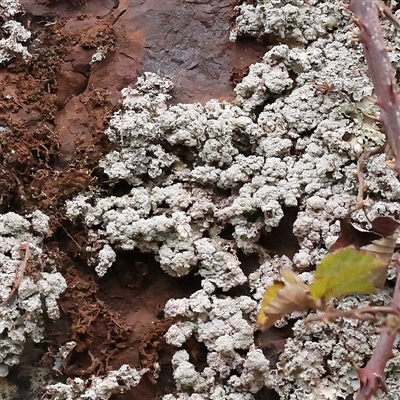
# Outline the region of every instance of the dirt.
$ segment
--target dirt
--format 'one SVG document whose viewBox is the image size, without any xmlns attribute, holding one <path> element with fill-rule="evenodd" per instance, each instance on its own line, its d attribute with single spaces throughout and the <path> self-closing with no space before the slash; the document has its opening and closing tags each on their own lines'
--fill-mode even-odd
<svg viewBox="0 0 400 400">
<path fill-rule="evenodd" d="M 233 85 L 242 79 L 250 65 L 264 54 L 267 45 L 253 40 L 229 41 L 229 30 L 234 17 L 235 0 L 183 0 L 170 1 L 148 0 L 20 0 L 25 13 L 18 18 L 33 34 L 28 48 L 33 57 L 27 62 L 18 57 L 0 70 L 0 173 L 1 213 L 12 211 L 23 214 L 38 209 L 51 216 L 52 236 L 45 241 L 46 251 L 55 259 L 69 286 L 59 303 L 62 316 L 57 322 L 47 321 L 45 345 L 27 347 L 20 366 L 11 371 L 10 378 L 18 387 L 17 399 L 37 399 L 43 395 L 43 387 L 25 369 L 27 364 L 50 369 L 59 346 L 72 339 L 78 344 L 62 367 L 62 376 L 49 372 L 49 378 L 58 380 L 102 374 L 125 363 L 137 368 L 152 367 L 156 362 L 160 364 L 160 375 L 157 380 L 150 374 L 144 377 L 138 387 L 122 395 L 114 395 L 111 399 L 156 399 L 175 390 L 170 361 L 174 350 L 165 343 L 163 336 L 173 321 L 163 318 L 163 307 L 169 298 L 188 296 L 200 287 L 199 279 L 192 275 L 178 280 L 165 274 L 151 256 L 137 252 L 118 253 L 117 262 L 104 278 L 98 279 L 85 262 L 85 232 L 83 227 L 71 224 L 63 214 L 64 201 L 93 185 L 109 191 L 108 179 L 98 167 L 98 160 L 111 148 L 104 134 L 110 116 L 119 106 L 121 88 L 134 84 L 139 74 L 148 71 L 170 76 L 175 84 L 171 102 L 205 102 L 212 98 L 229 101 L 235 97 Z M 187 341 L 187 350 L 198 363 L 205 350 L 195 341 Z M 91 64 L 92 56 L 100 46 L 106 51 L 105 59 Z M 279 348 L 278 339 L 264 345 Z"/>
</svg>

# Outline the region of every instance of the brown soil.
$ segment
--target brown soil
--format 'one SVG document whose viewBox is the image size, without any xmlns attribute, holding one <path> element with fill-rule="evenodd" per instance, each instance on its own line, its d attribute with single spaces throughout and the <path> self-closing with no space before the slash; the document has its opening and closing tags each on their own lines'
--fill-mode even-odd
<svg viewBox="0 0 400 400">
<path fill-rule="evenodd" d="M 250 40 L 231 43 L 228 38 L 236 0 L 178 0 L 170 1 L 148 0 L 19 0 L 26 12 L 18 18 L 34 34 L 28 48 L 33 57 L 27 62 L 18 57 L 7 66 L 0 69 L 0 162 L 1 212 L 13 211 L 23 213 L 38 209 L 51 216 L 52 235 L 45 243 L 46 250 L 57 262 L 68 283 L 68 288 L 60 302 L 62 316 L 59 321 L 47 323 L 45 346 L 31 346 L 23 358 L 32 365 L 51 366 L 58 347 L 69 340 L 77 341 L 77 346 L 63 365 L 63 378 L 102 374 L 125 363 L 137 368 L 152 367 L 156 361 L 162 367 L 158 381 L 149 373 L 135 389 L 122 395 L 115 395 L 111 399 L 155 399 L 174 390 L 170 361 L 173 351 L 162 337 L 172 322 L 163 317 L 163 307 L 169 298 L 187 296 L 199 288 L 199 280 L 192 276 L 179 279 L 168 277 L 149 254 L 120 252 L 115 265 L 102 280 L 85 264 L 85 233 L 82 227 L 73 225 L 62 215 L 65 200 L 95 184 L 107 191 L 107 179 L 97 167 L 99 158 L 110 148 L 104 133 L 108 119 L 119 104 L 121 88 L 133 84 L 144 70 L 170 76 L 175 83 L 172 102 L 204 102 L 212 98 L 230 100 L 234 99 L 233 84 L 241 80 L 248 66 L 264 54 L 266 45 Z M 19 386 L 19 392 L 15 399 L 38 399 L 43 393 L 43 388 L 24 373 L 22 364 L 9 375 Z M 197 343 L 189 341 L 186 348 L 193 358 L 201 359 L 202 348 Z M 91 59 L 99 45 L 108 51 L 105 60 L 91 64 Z"/>
</svg>

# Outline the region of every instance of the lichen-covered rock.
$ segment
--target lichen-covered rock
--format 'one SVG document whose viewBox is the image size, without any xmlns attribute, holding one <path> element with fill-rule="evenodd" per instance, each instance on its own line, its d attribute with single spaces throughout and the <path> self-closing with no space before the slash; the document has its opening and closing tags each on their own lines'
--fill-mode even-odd
<svg viewBox="0 0 400 400">
<path fill-rule="evenodd" d="M 304 268 L 319 261 L 337 233 L 337 219 L 342 217 L 350 207 L 357 191 L 355 158 L 364 145 L 382 144 L 382 135 L 369 135 L 367 143 L 365 133 L 368 124 L 362 117 L 365 104 L 353 107 L 350 119 L 344 111 L 350 92 L 357 100 L 372 93 L 363 66 L 350 78 L 343 73 L 344 63 L 351 68 L 359 63 L 359 53 L 348 44 L 349 37 L 338 31 L 317 40 L 304 50 L 279 45 L 267 52 L 260 66 L 267 68 L 280 64 L 282 69 L 296 71 L 298 85 L 288 94 L 265 106 L 255 123 L 255 108 L 266 102 L 271 92 L 260 86 L 255 68 L 237 87 L 237 105 L 212 100 L 204 105 L 194 104 L 167 105 L 168 93 L 172 86 L 170 80 L 148 73 L 138 82 L 137 88 L 124 90 L 123 109 L 114 115 L 107 133 L 110 139 L 120 147 L 107 155 L 101 164 L 109 177 L 123 179 L 135 186 L 128 195 L 90 200 L 82 195 L 66 204 L 70 218 L 83 218 L 89 227 L 97 226 L 90 234 L 97 245 L 87 248 L 96 252 L 106 244 L 123 249 L 137 249 L 155 252 L 163 268 L 173 276 L 182 276 L 201 264 L 195 242 L 206 233 L 215 248 L 220 241 L 220 234 L 227 223 L 231 225 L 236 246 L 247 253 L 258 252 L 257 243 L 262 234 L 278 226 L 287 207 L 305 208 L 309 197 L 316 196 L 327 202 L 328 212 L 302 210 L 295 224 L 295 233 L 299 238 L 301 249 L 295 259 Z M 112 263 L 113 257 L 103 258 L 104 249 L 100 260 L 94 256 L 93 263 L 102 275 Z M 334 74 L 332 90 L 324 94 L 318 92 L 317 82 L 324 82 Z M 384 179 L 395 193 L 400 186 L 383 167 Z M 148 155 L 150 164 L 137 156 L 136 151 Z M 220 189 L 231 192 L 226 195 L 215 193 Z M 219 280 L 217 286 L 227 288 L 226 284 Z M 326 57 L 330 50 L 336 57 Z M 312 231 L 311 237 L 302 227 Z M 316 72 L 311 64 L 319 65 Z M 153 154 L 154 145 L 160 150 Z M 172 162 L 164 163 L 167 156 Z M 130 162 L 124 154 L 135 161 Z M 124 173 L 115 173 L 116 168 Z"/>
<path fill-rule="evenodd" d="M 211 100 L 204 104 L 167 104 L 172 81 L 150 73 L 143 74 L 135 89 L 125 88 L 122 109 L 115 113 L 106 134 L 115 147 L 99 163 L 113 182 L 126 181 L 131 189 L 122 195 L 101 198 L 96 191 L 83 193 L 67 203 L 67 214 L 73 220 L 80 220 L 89 227 L 88 250 L 98 274 L 103 275 L 112 265 L 116 250 L 138 250 L 153 253 L 163 269 L 172 276 L 182 276 L 195 269 L 202 279 L 202 288 L 187 298 L 169 300 L 165 307 L 165 316 L 177 319 L 165 335 L 167 342 L 179 348 L 191 337 L 205 345 L 207 353 L 207 366 L 200 372 L 185 350 L 179 349 L 172 360 L 178 393 L 164 395 L 164 400 L 209 399 L 250 400 L 264 386 L 275 389 L 282 399 L 300 400 L 345 398 L 356 391 L 357 379 L 350 360 L 361 364 L 370 353 L 378 334 L 373 326 L 353 321 L 337 322 L 324 329 L 321 324 L 306 325 L 297 322 L 276 367 L 272 368 L 254 342 L 254 324 L 263 290 L 277 278 L 282 267 L 295 268 L 305 282 L 312 281 L 312 267 L 323 258 L 340 233 L 339 221 L 353 209 L 358 191 L 357 160 L 364 150 L 384 144 L 384 137 L 369 115 L 376 115 L 376 108 L 369 98 L 373 90 L 359 45 L 353 42 L 348 26 L 351 20 L 339 3 L 311 1 L 257 1 L 239 4 L 237 21 L 232 37 L 239 34 L 278 38 L 281 42 L 267 51 L 262 60 L 250 67 L 248 74 L 236 88 L 237 97 L 233 103 Z M 376 156 L 365 168 L 367 216 L 359 209 L 351 217 L 364 226 L 375 216 L 399 213 L 400 183 L 385 165 L 383 156 Z M 271 258 L 261 244 L 277 232 L 285 239 L 285 228 L 294 236 L 295 249 L 283 250 L 292 257 L 280 255 Z M 260 267 L 246 276 L 242 268 L 243 253 L 258 255 Z M 394 33 L 386 24 L 385 30 L 394 49 L 390 55 L 393 62 L 399 62 Z M 388 383 L 394 387 L 396 362 L 391 360 Z M 298 313 L 276 322 L 278 327 L 304 315 Z M 351 307 L 362 305 L 362 298 L 351 297 Z M 285 218 L 290 210 L 293 220 L 289 227 Z M 247 290 L 246 295 L 234 295 L 236 289 Z M 382 292 L 380 301 L 388 301 L 388 293 Z M 343 299 L 338 305 L 347 306 Z"/>
</svg>

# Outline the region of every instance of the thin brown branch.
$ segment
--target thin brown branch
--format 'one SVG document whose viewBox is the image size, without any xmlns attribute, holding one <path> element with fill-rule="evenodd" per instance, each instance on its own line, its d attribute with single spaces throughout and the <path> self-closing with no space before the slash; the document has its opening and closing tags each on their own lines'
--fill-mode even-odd
<svg viewBox="0 0 400 400">
<path fill-rule="evenodd" d="M 351 212 L 361 209 L 359 208 L 364 209 L 368 201 L 368 197 L 364 199 L 364 192 L 367 186 L 365 183 L 363 171 L 371 156 L 382 153 L 386 146 L 380 146 L 373 149 L 367 150 L 362 153 L 358 160 L 357 165 L 357 176 L 359 184 L 358 187 L 358 192 L 356 200 L 356 209 Z"/>
</svg>

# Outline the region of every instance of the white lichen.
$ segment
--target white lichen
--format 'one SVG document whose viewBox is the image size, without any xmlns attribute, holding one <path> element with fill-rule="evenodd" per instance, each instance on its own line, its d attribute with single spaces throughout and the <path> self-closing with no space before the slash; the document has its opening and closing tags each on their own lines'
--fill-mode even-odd
<svg viewBox="0 0 400 400">
<path fill-rule="evenodd" d="M 52 396 L 51 399 L 64 400 L 76 400 L 80 399 L 95 400 L 108 400 L 113 394 L 122 393 L 138 385 L 142 376 L 148 370 L 144 369 L 139 371 L 124 363 L 118 370 L 109 372 L 104 376 L 93 376 L 85 380 L 78 378 L 71 379 L 69 383 L 59 383 L 47 386 L 47 395 Z"/>
<path fill-rule="evenodd" d="M 0 0 L 0 15 L 2 18 L 2 24 L 0 27 L 4 37 L 0 38 L 0 64 L 6 63 L 16 56 L 19 52 L 26 61 L 31 56 L 24 44 L 31 38 L 31 32 L 24 27 L 20 22 L 14 19 L 17 14 L 23 13 L 23 10 L 18 0 Z"/>
<path fill-rule="evenodd" d="M 244 3 L 236 7 L 238 14 L 235 29 L 231 36 L 232 40 L 237 35 L 248 35 L 262 37 L 270 35 L 275 36 L 282 40 L 290 40 L 291 39 L 304 44 L 324 35 L 338 25 L 344 14 L 342 7 L 338 3 L 332 2 L 327 2 L 319 3 L 318 1 L 286 0 L 278 1 L 258 0 L 254 2 Z"/>
<path fill-rule="evenodd" d="M 70 341 L 68 342 L 67 342 L 59 348 L 58 352 L 54 355 L 54 361 L 53 370 L 57 371 L 58 373 L 62 374 L 63 365 L 77 344 L 75 341 Z"/>
<path fill-rule="evenodd" d="M 115 261 L 116 259 L 116 254 L 115 252 L 110 245 L 106 244 L 105 244 L 98 254 L 98 262 L 95 268 L 96 272 L 100 278 L 106 274 L 108 268 L 110 268 Z"/>
</svg>

